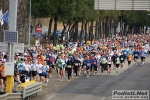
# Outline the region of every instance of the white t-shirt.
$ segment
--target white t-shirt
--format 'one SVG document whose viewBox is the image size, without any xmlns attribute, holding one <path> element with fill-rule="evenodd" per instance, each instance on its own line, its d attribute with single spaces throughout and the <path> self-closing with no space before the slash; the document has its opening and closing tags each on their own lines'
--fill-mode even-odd
<svg viewBox="0 0 150 100">
<path fill-rule="evenodd" d="M 6 59 L 5 58 L 1 58 L 0 60 L 3 60 L 1 61 L 6 62 Z"/>
<path fill-rule="evenodd" d="M 47 65 L 43 65 L 42 68 L 42 72 L 44 72 L 44 73 L 48 71 L 49 70 L 49 66 Z"/>
<path fill-rule="evenodd" d="M 108 57 L 107 64 L 111 64 L 111 57 Z"/>
<path fill-rule="evenodd" d="M 62 63 L 62 65 L 65 65 L 65 63 L 64 59 L 58 59 L 57 58 L 56 64 L 58 60 L 60 60 Z"/>
<path fill-rule="evenodd" d="M 27 53 L 25 51 L 24 56 L 27 56 Z"/>
<path fill-rule="evenodd" d="M 30 65 L 28 64 L 24 64 L 25 70 L 25 71 L 29 71 L 30 67 Z"/>
<path fill-rule="evenodd" d="M 31 71 L 37 71 L 37 64 L 31 64 L 31 69 L 30 67 Z"/>
<path fill-rule="evenodd" d="M 101 59 L 101 55 L 99 53 L 96 58 L 99 60 Z"/>
<path fill-rule="evenodd" d="M 81 63 L 82 66 L 84 60 L 81 56 L 81 58 L 78 58 L 78 59 Z"/>
<path fill-rule="evenodd" d="M 113 56 L 114 54 L 114 52 L 112 51 L 110 51 L 110 56 Z"/>
<path fill-rule="evenodd" d="M 41 64 L 37 64 L 37 71 L 38 73 L 42 73 L 42 66 L 44 65 Z"/>
</svg>

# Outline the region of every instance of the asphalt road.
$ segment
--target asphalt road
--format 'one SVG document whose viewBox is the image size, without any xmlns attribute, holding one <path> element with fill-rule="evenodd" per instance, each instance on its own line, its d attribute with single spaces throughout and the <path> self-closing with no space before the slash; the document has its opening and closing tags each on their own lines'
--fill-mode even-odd
<svg viewBox="0 0 150 100">
<path fill-rule="evenodd" d="M 103 76 L 99 74 L 100 75 L 91 76 L 88 80 L 85 75 L 76 80 L 70 83 L 55 93 L 52 94 L 47 96 L 45 100 L 112 100 L 112 90 L 149 90 L 150 92 L 150 62 L 148 61 L 142 66 L 139 62 L 138 65 L 134 65 L 128 69 L 117 75 L 103 75 Z M 143 99 L 138 99 L 141 100 Z"/>
</svg>

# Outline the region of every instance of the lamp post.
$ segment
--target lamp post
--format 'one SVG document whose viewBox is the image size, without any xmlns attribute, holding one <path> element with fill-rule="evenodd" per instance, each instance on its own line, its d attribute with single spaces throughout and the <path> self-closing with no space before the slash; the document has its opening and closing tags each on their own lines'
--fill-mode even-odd
<svg viewBox="0 0 150 100">
<path fill-rule="evenodd" d="M 30 0 L 30 4 L 29 17 L 29 26 L 28 33 L 29 31 L 28 38 L 28 47 L 30 47 L 30 38 L 31 32 L 30 34 L 31 24 L 31 0 Z"/>
</svg>

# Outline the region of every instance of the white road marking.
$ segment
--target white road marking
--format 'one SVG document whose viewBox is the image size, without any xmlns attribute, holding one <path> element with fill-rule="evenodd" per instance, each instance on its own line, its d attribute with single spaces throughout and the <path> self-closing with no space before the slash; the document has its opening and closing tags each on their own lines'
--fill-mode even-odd
<svg viewBox="0 0 150 100">
<path fill-rule="evenodd" d="M 107 98 L 105 97 L 104 97 L 100 100 L 105 100 Z"/>
</svg>

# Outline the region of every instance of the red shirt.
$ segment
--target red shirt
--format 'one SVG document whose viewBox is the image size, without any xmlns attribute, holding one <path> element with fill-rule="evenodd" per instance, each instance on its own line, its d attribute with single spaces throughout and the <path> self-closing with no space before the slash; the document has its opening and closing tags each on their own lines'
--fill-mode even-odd
<svg viewBox="0 0 150 100">
<path fill-rule="evenodd" d="M 39 55 L 38 54 L 36 58 L 39 59 L 42 57 Z"/>
<path fill-rule="evenodd" d="M 142 50 L 143 49 L 142 46 L 139 46 L 139 50 Z"/>
<path fill-rule="evenodd" d="M 50 57 L 50 62 L 54 63 L 54 57 Z"/>
<path fill-rule="evenodd" d="M 88 57 L 92 60 L 93 58 L 93 56 Z"/>
</svg>

